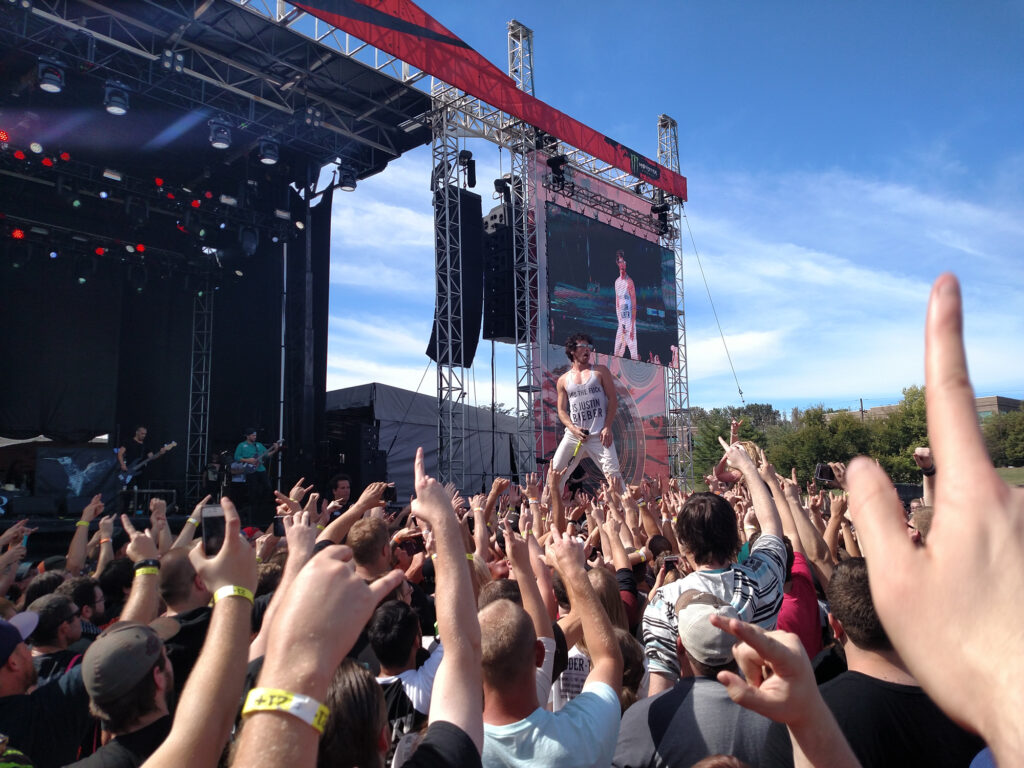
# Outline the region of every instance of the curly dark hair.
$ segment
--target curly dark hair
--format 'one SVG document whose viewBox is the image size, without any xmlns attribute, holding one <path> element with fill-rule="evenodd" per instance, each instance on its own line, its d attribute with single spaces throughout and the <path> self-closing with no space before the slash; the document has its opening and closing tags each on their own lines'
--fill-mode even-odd
<svg viewBox="0 0 1024 768">
<path fill-rule="evenodd" d="M 675 531 L 681 548 L 700 566 L 715 562 L 732 562 L 740 546 L 735 513 L 731 505 L 721 496 L 707 492 L 693 494 L 685 503 L 675 523 Z"/>
<path fill-rule="evenodd" d="M 571 361 L 573 360 L 573 354 L 579 342 L 584 341 L 592 346 L 594 345 L 594 341 L 589 335 L 582 333 L 574 333 L 568 337 L 565 346 L 565 353 L 568 359 Z"/>
</svg>

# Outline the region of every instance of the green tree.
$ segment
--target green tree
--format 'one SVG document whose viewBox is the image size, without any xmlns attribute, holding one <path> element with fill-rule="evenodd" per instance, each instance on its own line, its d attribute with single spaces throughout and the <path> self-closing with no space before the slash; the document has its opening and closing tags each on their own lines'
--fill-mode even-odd
<svg viewBox="0 0 1024 768">
<path fill-rule="evenodd" d="M 1018 410 L 1007 413 L 997 413 L 984 419 L 982 423 L 982 431 L 991 460 L 996 467 L 1015 466 L 1024 466 L 1024 410 Z"/>
<path fill-rule="evenodd" d="M 912 458 L 915 447 L 928 445 L 925 397 L 925 387 L 911 386 L 903 390 L 903 400 L 884 418 L 873 422 L 873 439 L 870 454 L 879 461 L 894 482 L 915 483 L 920 482 L 920 472 Z"/>
</svg>

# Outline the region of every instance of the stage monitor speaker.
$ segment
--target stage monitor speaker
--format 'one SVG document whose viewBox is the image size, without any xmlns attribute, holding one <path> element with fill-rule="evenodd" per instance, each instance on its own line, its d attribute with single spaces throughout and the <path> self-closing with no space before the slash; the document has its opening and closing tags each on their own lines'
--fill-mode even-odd
<svg viewBox="0 0 1024 768">
<path fill-rule="evenodd" d="M 514 263 L 512 233 L 510 227 L 504 224 L 497 224 L 484 237 L 485 246 L 484 257 L 484 292 L 483 339 L 512 343 L 515 341 L 515 294 Z"/>
</svg>

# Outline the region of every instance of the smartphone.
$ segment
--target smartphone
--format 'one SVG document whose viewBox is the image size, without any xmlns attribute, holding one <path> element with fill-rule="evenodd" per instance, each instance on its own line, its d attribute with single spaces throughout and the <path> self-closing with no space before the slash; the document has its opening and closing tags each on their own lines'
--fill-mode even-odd
<svg viewBox="0 0 1024 768">
<path fill-rule="evenodd" d="M 396 487 L 392 484 L 388 484 L 385 488 L 381 498 L 386 502 L 397 502 L 397 492 Z"/>
<path fill-rule="evenodd" d="M 26 548 L 27 549 L 29 538 L 29 534 L 25 534 L 23 537 L 22 542 L 22 546 Z"/>
<path fill-rule="evenodd" d="M 201 514 L 202 536 L 204 550 L 207 557 L 213 557 L 219 552 L 225 541 L 225 521 L 223 509 L 217 504 L 207 504 L 202 507 Z"/>
<path fill-rule="evenodd" d="M 826 463 L 817 463 L 815 469 L 814 478 L 816 482 L 827 487 L 838 487 L 836 482 L 834 473 L 831 467 Z"/>
<path fill-rule="evenodd" d="M 284 518 L 280 516 L 275 516 L 273 520 L 273 527 L 272 532 L 274 536 L 281 537 L 285 536 Z"/>
</svg>

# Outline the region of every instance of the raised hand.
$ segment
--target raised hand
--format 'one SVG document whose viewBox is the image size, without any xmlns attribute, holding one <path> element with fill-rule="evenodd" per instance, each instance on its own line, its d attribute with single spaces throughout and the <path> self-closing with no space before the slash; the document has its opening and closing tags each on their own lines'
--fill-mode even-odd
<svg viewBox="0 0 1024 768">
<path fill-rule="evenodd" d="M 935 465 L 931 453 L 930 447 L 925 446 L 921 446 L 914 449 L 913 458 L 917 466 L 923 471 L 927 471 L 933 469 Z"/>
<path fill-rule="evenodd" d="M 155 532 L 151 529 L 141 532 L 136 529 L 127 515 L 121 514 L 121 520 L 123 529 L 129 537 L 129 542 L 126 553 L 133 563 L 149 559 L 159 559 L 159 553 Z"/>
<path fill-rule="evenodd" d="M 277 503 L 278 514 L 283 516 L 298 513 L 302 508 L 301 501 L 292 498 L 274 489 L 274 496 Z"/>
<path fill-rule="evenodd" d="M 998 764 L 1017 764 L 1024 753 L 1024 718 L 1020 718 L 1021 680 L 1024 676 L 1024 658 L 1019 643 L 1024 634 L 1024 614 L 1014 609 L 1024 577 L 1024 491 L 1008 487 L 992 467 L 980 429 L 964 351 L 961 295 L 955 276 L 944 274 L 933 285 L 927 314 L 925 357 L 928 436 L 936 466 L 954 468 L 936 475 L 933 521 L 925 547 L 915 547 L 905 532 L 905 515 L 893 486 L 883 470 L 867 458 L 854 459 L 847 471 L 851 510 L 869 568 L 872 597 L 881 620 L 897 651 L 930 697 L 955 720 L 980 734 L 993 750 Z"/>
<path fill-rule="evenodd" d="M 223 586 L 240 586 L 252 591 L 256 589 L 257 577 L 256 553 L 240 535 L 241 525 L 239 516 L 233 503 L 225 497 L 221 499 L 220 506 L 224 512 L 225 524 L 224 542 L 219 552 L 213 557 L 207 557 L 202 542 L 190 551 L 189 556 L 193 566 L 209 590 L 214 593 Z"/>
<path fill-rule="evenodd" d="M 418 448 L 414 463 L 414 484 L 416 496 L 412 503 L 412 513 L 419 519 L 424 521 L 433 527 L 440 523 L 443 517 L 448 516 L 454 520 L 455 516 L 451 492 L 431 477 L 425 472 L 422 448 Z"/>
<path fill-rule="evenodd" d="M 583 545 L 568 534 L 552 531 L 551 537 L 546 547 L 546 553 L 549 560 L 564 578 L 577 571 L 584 571 L 585 561 L 583 549 Z"/>
<path fill-rule="evenodd" d="M 103 512 L 104 507 L 101 494 L 96 494 L 84 508 L 81 515 L 81 520 L 85 520 L 90 522 Z M 151 502 L 151 509 L 153 501 L 158 501 L 154 498 Z"/>
<path fill-rule="evenodd" d="M 301 503 L 304 497 L 313 489 L 314 485 L 312 484 L 306 487 L 302 486 L 306 479 L 304 477 L 300 477 L 290 491 L 288 497 L 292 500 Z"/>
</svg>

